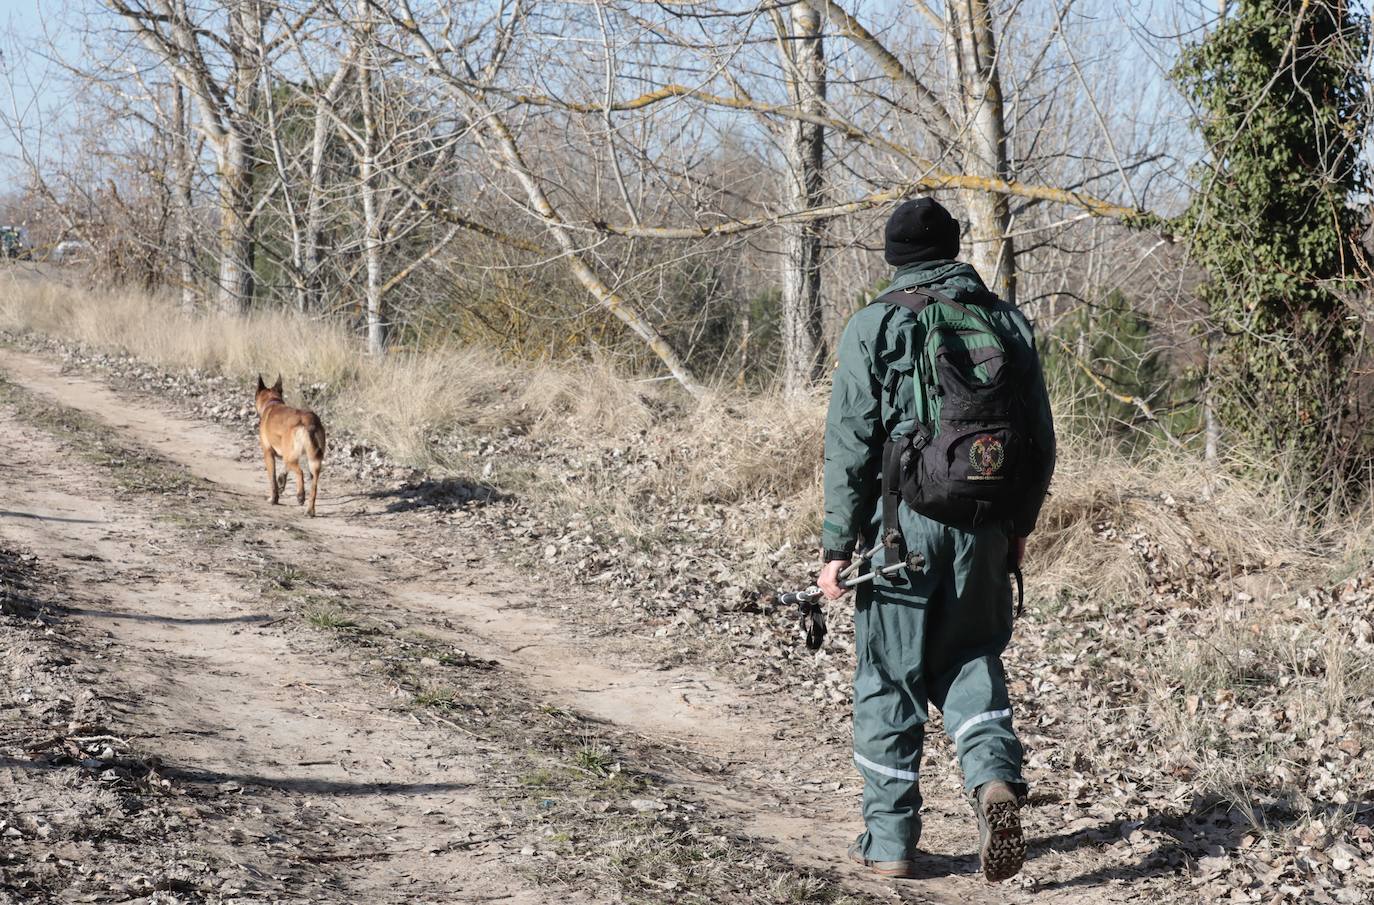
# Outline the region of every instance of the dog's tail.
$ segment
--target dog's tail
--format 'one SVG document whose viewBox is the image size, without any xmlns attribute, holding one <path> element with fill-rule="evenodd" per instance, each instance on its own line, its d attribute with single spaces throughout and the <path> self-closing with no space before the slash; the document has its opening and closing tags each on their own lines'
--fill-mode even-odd
<svg viewBox="0 0 1374 905">
<path fill-rule="evenodd" d="M 314 419 L 311 423 L 298 425 L 295 430 L 295 448 L 301 451 L 303 458 L 307 461 L 311 479 L 310 497 L 307 515 L 314 516 L 320 476 L 326 447 L 325 429 L 319 419 Z"/>
<path fill-rule="evenodd" d="M 326 451 L 326 435 L 324 425 L 317 420 L 308 430 L 309 439 L 308 454 L 312 459 L 322 461 Z"/>
</svg>

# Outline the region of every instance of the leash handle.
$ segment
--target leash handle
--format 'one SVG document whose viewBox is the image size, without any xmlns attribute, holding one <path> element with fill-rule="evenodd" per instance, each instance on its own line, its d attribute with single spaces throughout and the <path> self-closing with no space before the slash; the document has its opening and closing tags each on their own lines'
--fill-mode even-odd
<svg viewBox="0 0 1374 905">
<path fill-rule="evenodd" d="M 1017 595 L 1017 603 L 1015 613 L 1016 618 L 1021 618 L 1024 608 L 1024 580 L 1020 566 L 1012 564 L 1009 571 L 1015 580 Z"/>
</svg>

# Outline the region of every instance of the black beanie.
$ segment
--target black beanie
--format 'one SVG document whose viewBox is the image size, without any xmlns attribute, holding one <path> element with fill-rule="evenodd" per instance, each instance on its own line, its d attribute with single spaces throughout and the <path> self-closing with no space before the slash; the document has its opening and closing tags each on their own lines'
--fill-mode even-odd
<svg viewBox="0 0 1374 905">
<path fill-rule="evenodd" d="M 931 198 L 918 198 L 905 201 L 898 206 L 888 220 L 885 229 L 885 258 L 888 264 L 897 267 L 918 262 L 955 259 L 959 250 L 960 225 L 945 208 Z"/>
</svg>

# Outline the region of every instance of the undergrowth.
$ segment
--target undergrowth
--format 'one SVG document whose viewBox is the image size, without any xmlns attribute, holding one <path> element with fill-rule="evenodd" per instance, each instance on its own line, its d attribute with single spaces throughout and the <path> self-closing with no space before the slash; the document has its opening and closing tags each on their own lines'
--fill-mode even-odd
<svg viewBox="0 0 1374 905">
<path fill-rule="evenodd" d="M 825 390 L 794 400 L 717 388 L 697 403 L 667 383 L 617 374 L 602 364 L 514 364 L 481 349 L 446 347 L 369 358 L 341 325 L 280 312 L 247 317 L 187 316 L 165 300 L 135 292 L 93 293 L 51 282 L 14 280 L 0 296 L 0 329 L 46 335 L 141 359 L 160 368 L 241 379 L 246 389 L 257 374 L 285 376 L 289 396 L 303 392 L 336 423 L 396 460 L 438 476 L 480 477 L 502 491 L 539 493 L 566 511 L 608 527 L 629 547 L 657 545 L 671 514 L 706 513 L 703 546 L 741 537 L 760 549 L 814 546 L 819 522 Z M 1134 641 L 1157 681 L 1149 706 L 1154 720 L 1190 757 L 1204 790 L 1231 793 L 1270 767 L 1274 751 L 1227 742 L 1225 720 L 1199 721 L 1196 715 L 1227 707 L 1247 715 L 1271 698 L 1295 728 L 1351 717 L 1350 706 L 1370 696 L 1370 659 L 1311 619 L 1279 615 L 1269 603 L 1368 569 L 1374 523 L 1365 513 L 1324 522 L 1313 516 L 1293 482 L 1271 479 L 1243 458 L 1210 463 L 1175 443 L 1132 443 L 1130 453 L 1093 414 L 1098 409 L 1064 389 L 1054 395 L 1060 439 L 1057 476 L 1031 548 L 1030 590 L 1047 618 L 1069 617 L 1088 600 L 1099 614 L 1122 613 L 1164 599 L 1204 612 L 1185 636 Z M 560 453 L 547 461 L 493 461 L 484 438 L 495 434 L 517 435 Z M 315 627 L 347 631 L 347 616 L 322 606 L 306 616 Z M 584 749 L 573 761 L 583 773 L 600 774 L 601 753 Z M 421 690 L 420 706 L 444 707 L 444 688 Z M 270 578 L 280 590 L 291 590 L 299 577 L 283 573 Z M 598 460 L 635 466 L 598 469 Z"/>
</svg>

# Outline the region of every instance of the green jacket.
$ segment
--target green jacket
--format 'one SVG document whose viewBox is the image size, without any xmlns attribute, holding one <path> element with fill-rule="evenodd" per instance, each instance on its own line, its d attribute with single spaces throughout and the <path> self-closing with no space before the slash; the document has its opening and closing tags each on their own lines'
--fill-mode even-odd
<svg viewBox="0 0 1374 905">
<path fill-rule="evenodd" d="M 870 304 L 851 318 L 841 339 L 826 427 L 824 465 L 825 517 L 822 528 L 822 547 L 827 551 L 851 553 L 861 532 L 870 539 L 880 496 L 882 447 L 889 436 L 907 434 L 916 420 L 926 420 L 911 383 L 915 360 L 924 344 L 909 310 L 890 304 Z M 1034 383 L 1027 398 L 1035 410 L 1031 419 L 1033 443 L 1047 452 L 1045 473 L 1037 477 L 1038 493 L 1031 494 L 1036 504 L 1011 527 L 1019 537 L 1031 534 L 1053 471 L 1055 440 L 1051 410 L 1030 324 L 1016 308 L 1001 302 L 987 310 L 994 326 L 1006 337 L 1023 342 L 1035 357 Z M 886 292 L 916 286 L 933 288 L 965 304 L 987 290 L 971 265 L 953 261 L 920 262 L 898 269 Z"/>
</svg>

